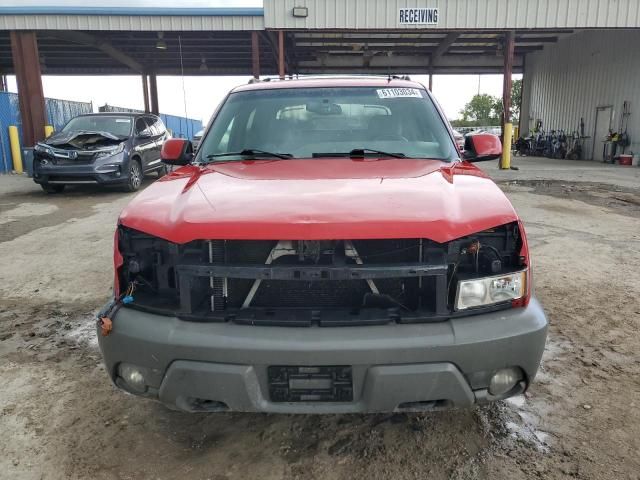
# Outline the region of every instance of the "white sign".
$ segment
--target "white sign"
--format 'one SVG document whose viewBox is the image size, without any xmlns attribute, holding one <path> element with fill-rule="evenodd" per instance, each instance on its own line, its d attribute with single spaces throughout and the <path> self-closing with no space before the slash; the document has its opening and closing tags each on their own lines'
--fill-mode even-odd
<svg viewBox="0 0 640 480">
<path fill-rule="evenodd" d="M 385 89 L 378 89 L 377 92 L 378 95 L 381 99 L 406 97 L 411 98 L 423 98 L 419 90 L 414 88 L 387 88 Z"/>
<path fill-rule="evenodd" d="M 399 8 L 399 16 L 398 23 L 401 24 L 426 25 L 437 25 L 439 16 L 438 8 Z"/>
</svg>

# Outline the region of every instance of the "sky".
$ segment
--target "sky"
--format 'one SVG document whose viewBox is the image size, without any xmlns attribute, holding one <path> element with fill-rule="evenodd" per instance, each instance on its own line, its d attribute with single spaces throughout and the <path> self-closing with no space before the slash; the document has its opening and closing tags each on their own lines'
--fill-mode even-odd
<svg viewBox="0 0 640 480">
<path fill-rule="evenodd" d="M 178 76 L 158 76 L 158 84 L 159 106 L 162 113 L 184 116 L 186 111 L 187 116 L 200 120 L 206 123 L 217 106 L 231 88 L 246 83 L 250 77 L 212 76 L 184 77 L 184 95 L 183 92 L 183 79 Z M 43 89 L 46 97 L 89 102 L 93 102 L 94 110 L 105 104 L 122 107 L 142 109 L 144 105 L 141 76 L 44 76 L 43 78 Z M 502 75 L 435 75 L 433 83 L 433 93 L 450 120 L 456 119 L 466 103 L 478 92 L 498 96 L 502 96 Z M 411 79 L 428 85 L 428 76 L 413 75 Z M 14 77 L 9 77 L 9 91 L 17 91 Z M 513 78 L 522 78 L 519 74 Z"/>
<path fill-rule="evenodd" d="M 61 7 L 61 6 L 104 7 L 107 2 L 109 7 L 149 7 L 153 8 L 160 7 L 202 8 L 221 7 L 262 7 L 262 0 L 180 0 L 179 5 L 173 0 L 109 0 L 109 3 L 104 0 L 3 0 L 3 6 L 50 6 Z"/>
</svg>

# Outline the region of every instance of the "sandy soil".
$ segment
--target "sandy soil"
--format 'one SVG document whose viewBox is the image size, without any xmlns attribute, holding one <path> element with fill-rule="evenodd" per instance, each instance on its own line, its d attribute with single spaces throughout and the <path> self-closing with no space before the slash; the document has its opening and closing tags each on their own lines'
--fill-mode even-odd
<svg viewBox="0 0 640 480">
<path fill-rule="evenodd" d="M 104 371 L 93 330 L 93 314 L 108 296 L 111 279 L 111 245 L 115 219 L 130 196 L 110 191 L 73 190 L 60 196 L 47 196 L 27 179 L 0 176 L 0 375 L 0 477 L 15 479 L 174 479 L 298 478 L 311 479 L 523 479 L 527 478 L 640 479 L 640 353 L 638 335 L 640 324 L 640 190 L 607 182 L 603 184 L 513 179 L 524 177 L 516 172 L 503 187 L 525 221 L 534 260 L 536 291 L 551 320 L 550 336 L 540 373 L 528 394 L 484 408 L 410 415 L 293 416 L 233 413 L 192 415 L 169 411 L 159 404 L 126 395 L 112 387 Z"/>
</svg>

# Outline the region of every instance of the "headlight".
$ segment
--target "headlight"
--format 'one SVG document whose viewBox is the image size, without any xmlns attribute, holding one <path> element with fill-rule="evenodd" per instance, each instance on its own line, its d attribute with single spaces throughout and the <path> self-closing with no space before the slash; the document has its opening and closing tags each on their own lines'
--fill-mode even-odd
<svg viewBox="0 0 640 480">
<path fill-rule="evenodd" d="M 116 147 L 110 150 L 107 150 L 100 152 L 96 155 L 96 159 L 98 159 L 106 157 L 115 155 L 124 151 L 125 146 L 124 142 L 122 143 L 121 143 Z"/>
<path fill-rule="evenodd" d="M 50 147 L 47 146 L 39 143 L 34 146 L 34 150 L 39 152 L 44 153 L 51 155 L 52 152 Z"/>
<path fill-rule="evenodd" d="M 515 273 L 470 280 L 464 280 L 459 282 L 456 297 L 455 306 L 456 310 L 462 310 L 473 307 L 489 305 L 521 298 L 526 294 L 526 269 Z"/>
</svg>

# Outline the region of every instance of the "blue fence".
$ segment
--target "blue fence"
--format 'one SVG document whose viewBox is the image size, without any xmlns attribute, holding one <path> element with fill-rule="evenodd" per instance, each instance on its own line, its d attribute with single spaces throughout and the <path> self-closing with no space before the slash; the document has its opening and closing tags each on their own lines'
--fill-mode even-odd
<svg viewBox="0 0 640 480">
<path fill-rule="evenodd" d="M 204 128 L 203 127 L 202 121 L 194 119 L 160 113 L 160 116 L 166 127 L 171 131 L 173 138 L 183 138 L 192 139 L 195 133 Z M 98 108 L 99 112 L 119 112 L 142 113 L 142 111 L 133 109 L 107 105 L 105 105 Z"/>
<path fill-rule="evenodd" d="M 202 121 L 188 118 L 164 114 L 159 114 L 167 128 L 171 131 L 174 138 L 177 137 L 191 139 L 198 131 L 203 129 Z"/>
<path fill-rule="evenodd" d="M 18 94 L 7 92 L 0 92 L 0 173 L 12 171 L 12 162 L 10 146 L 8 135 L 8 127 L 12 125 L 17 126 L 22 140 L 22 128 L 19 105 Z M 79 102 L 47 98 L 45 100 L 45 106 L 47 118 L 47 124 L 51 125 L 57 130 L 66 124 L 68 120 L 78 115 L 85 113 L 90 113 L 94 110 L 92 103 Z"/>
</svg>

